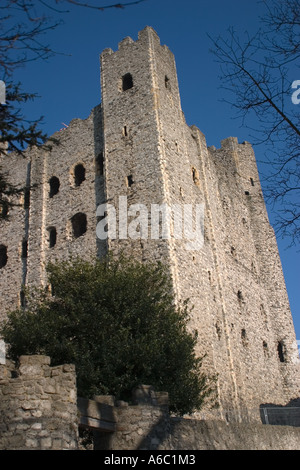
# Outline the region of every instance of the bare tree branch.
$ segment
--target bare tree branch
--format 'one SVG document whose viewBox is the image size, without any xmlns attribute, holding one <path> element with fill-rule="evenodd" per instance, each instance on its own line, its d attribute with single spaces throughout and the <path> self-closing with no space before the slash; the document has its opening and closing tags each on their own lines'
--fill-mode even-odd
<svg viewBox="0 0 300 470">
<path fill-rule="evenodd" d="M 300 163 L 300 113 L 291 100 L 291 73 L 299 70 L 300 46 L 300 0 L 263 0 L 267 12 L 261 20 L 261 27 L 254 36 L 242 39 L 231 27 L 225 37 L 211 38 L 213 46 L 212 51 L 220 64 L 222 87 L 232 99 L 226 99 L 238 113 L 245 127 L 249 121 L 256 122 L 256 127 L 251 126 L 253 134 L 254 144 L 264 144 L 267 148 L 265 164 L 269 170 L 264 179 L 264 190 L 267 201 L 272 203 L 278 214 L 275 226 L 279 234 L 290 238 L 292 244 L 300 241 Z"/>
</svg>

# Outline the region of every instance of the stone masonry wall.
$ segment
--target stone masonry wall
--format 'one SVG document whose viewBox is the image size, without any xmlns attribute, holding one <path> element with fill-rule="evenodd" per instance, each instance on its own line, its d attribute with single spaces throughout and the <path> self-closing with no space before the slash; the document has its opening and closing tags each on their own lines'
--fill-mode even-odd
<svg viewBox="0 0 300 470">
<path fill-rule="evenodd" d="M 50 367 L 50 358 L 46 356 L 21 356 L 19 367 L 15 368 L 12 364 L 0 365 L 0 450 L 53 450 L 76 449 L 78 432 L 75 369 L 73 365 L 64 365 L 56 367 Z"/>
<path fill-rule="evenodd" d="M 265 425 L 257 423 L 227 423 L 223 421 L 217 421 L 211 420 L 207 421 L 183 419 L 172 419 L 170 427 L 170 439 L 161 445 L 160 449 L 187 450 L 299 450 L 300 440 L 300 428 L 296 428 L 288 426 L 281 426 Z"/>
<path fill-rule="evenodd" d="M 133 396 L 133 405 L 124 402 L 118 403 L 112 408 L 116 423 L 115 433 L 95 433 L 94 450 L 156 450 L 160 451 L 175 450 L 298 450 L 300 443 L 300 427 L 266 425 L 259 422 L 251 421 L 244 423 L 231 423 L 216 419 L 202 420 L 172 417 L 169 412 L 168 405 L 168 394 L 161 392 L 156 392 L 149 386 L 142 385 L 135 390 Z M 297 414 L 299 424 L 300 408 Z"/>
<path fill-rule="evenodd" d="M 95 404 L 105 404 L 105 413 L 101 410 L 98 420 L 102 425 L 97 427 L 93 419 L 89 420 L 91 428 L 94 432 L 94 450 L 217 450 L 298 450 L 300 443 L 300 427 L 265 425 L 257 422 L 239 423 L 230 423 L 219 420 L 201 420 L 170 417 L 168 403 L 168 394 L 164 392 L 157 392 L 150 386 L 142 385 L 133 391 L 132 403 L 120 402 L 109 396 L 97 397 Z M 50 367 L 50 358 L 45 356 L 21 356 L 17 369 L 13 363 L 0 366 L 0 450 L 84 450 L 80 443 L 78 428 L 83 423 L 77 405 L 77 398 L 74 367 L 70 365 Z M 114 424 L 113 430 L 109 431 L 107 427 L 108 421 Z M 106 420 L 106 430 L 100 420 Z"/>
<path fill-rule="evenodd" d="M 94 446 L 95 450 L 127 450 L 131 449 L 140 450 L 156 449 L 170 434 L 170 421 L 168 395 L 166 392 L 157 392 L 150 386 L 142 385 L 133 391 L 133 404 L 130 405 L 126 402 L 117 402 L 113 408 L 113 414 L 116 420 L 116 427 L 115 432 L 111 433 L 103 432 L 94 434 Z"/>
<path fill-rule="evenodd" d="M 249 143 L 238 143 L 237 139 L 230 137 L 222 141 L 221 148 L 207 148 L 205 137 L 195 126 L 189 127 L 186 123 L 182 112 L 174 57 L 167 47 L 161 44 L 155 31 L 148 27 L 139 33 L 137 41 L 127 38 L 120 42 L 117 50 L 106 49 L 101 56 L 101 71 L 106 197 L 117 209 L 119 195 L 127 197 L 128 207 L 136 208 L 142 204 L 147 210 L 134 220 L 129 216 L 128 229 L 136 225 L 136 233 L 125 238 L 119 235 L 108 240 L 109 247 L 117 254 L 123 249 L 134 258 L 146 261 L 160 260 L 167 266 L 172 277 L 174 293 L 177 300 L 189 299 L 194 307 L 189 328 L 198 331 L 197 354 L 205 355 L 204 366 L 207 373 L 218 373 L 219 404 L 223 410 L 231 410 L 238 416 L 243 416 L 265 403 L 285 404 L 299 396 L 299 361 L 295 355 L 296 340 L 274 232 L 269 223 L 253 150 Z M 201 249 L 188 249 L 185 237 L 166 236 L 161 230 L 158 238 L 153 237 L 148 222 L 153 222 L 151 208 L 152 204 L 182 207 L 189 204 L 195 210 L 196 205 L 204 205 L 204 243 Z M 122 90 L 122 80 L 128 73 L 132 78 L 132 86 Z M 284 357 L 279 356 L 278 347 L 284 348 Z"/>
</svg>

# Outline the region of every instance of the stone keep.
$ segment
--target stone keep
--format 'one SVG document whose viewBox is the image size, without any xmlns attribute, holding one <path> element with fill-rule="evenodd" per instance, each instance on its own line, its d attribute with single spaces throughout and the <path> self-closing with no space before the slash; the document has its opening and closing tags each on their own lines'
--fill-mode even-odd
<svg viewBox="0 0 300 470">
<path fill-rule="evenodd" d="M 75 255 L 83 257 L 102 256 L 109 250 L 117 255 L 121 250 L 142 262 L 161 260 L 168 268 L 173 281 L 174 295 L 177 300 L 189 298 L 194 307 L 190 328 L 199 332 L 197 353 L 206 355 L 204 366 L 208 372 L 218 373 L 218 398 L 222 411 L 231 410 L 235 416 L 242 416 L 264 404 L 286 404 L 299 396 L 299 366 L 294 328 L 274 232 L 269 223 L 252 146 L 246 142 L 239 144 L 236 138 L 229 137 L 221 143 L 221 148 L 207 147 L 204 135 L 195 126 L 189 127 L 186 123 L 181 108 L 174 56 L 166 46 L 162 46 L 156 32 L 147 26 L 138 36 L 137 42 L 128 37 L 120 43 L 117 52 L 106 48 L 101 55 L 101 77 L 102 103 L 95 108 L 86 120 L 74 119 L 66 129 L 55 134 L 51 150 L 31 149 L 25 159 L 11 154 L 2 158 L 1 165 L 12 182 L 35 187 L 19 201 L 21 205 L 11 210 L 9 220 L 1 221 L 0 260 L 1 314 L 3 319 L 8 310 L 23 303 L 22 285 L 47 285 L 45 269 L 47 262 Z M 201 248 L 187 249 L 187 240 L 182 237 L 170 236 L 161 230 L 158 237 L 151 232 L 151 208 L 153 204 L 175 207 L 204 207 L 204 242 Z M 99 222 L 106 213 L 99 209 L 105 202 L 114 209 L 116 224 L 109 219 L 108 239 L 99 239 Z M 126 204 L 128 212 L 127 226 L 122 222 L 126 214 Z M 159 221 L 162 229 L 164 222 L 161 213 Z M 135 212 L 143 206 L 144 212 Z"/>
</svg>

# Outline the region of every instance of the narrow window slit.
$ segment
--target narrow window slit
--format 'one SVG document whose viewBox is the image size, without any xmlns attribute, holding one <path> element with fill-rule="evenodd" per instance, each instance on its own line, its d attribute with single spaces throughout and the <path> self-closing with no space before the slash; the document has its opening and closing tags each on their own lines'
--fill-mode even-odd
<svg viewBox="0 0 300 470">
<path fill-rule="evenodd" d="M 97 175 L 102 176 L 104 173 L 104 156 L 102 151 L 96 158 L 96 173 Z"/>
<path fill-rule="evenodd" d="M 132 175 L 128 175 L 126 179 L 127 183 L 127 186 L 130 187 L 134 184 L 133 176 Z"/>
<path fill-rule="evenodd" d="M 280 341 L 279 340 L 277 347 L 278 356 L 281 363 L 285 362 L 285 358 L 284 349 L 283 343 Z"/>
<path fill-rule="evenodd" d="M 8 260 L 7 251 L 7 247 L 4 245 L 0 245 L 0 269 L 6 266 Z"/>
<path fill-rule="evenodd" d="M 23 240 L 22 245 L 22 258 L 27 258 L 28 256 L 28 242 L 27 240 Z"/>
<path fill-rule="evenodd" d="M 122 90 L 125 91 L 132 88 L 133 86 L 133 81 L 132 76 L 129 72 L 122 77 Z"/>
<path fill-rule="evenodd" d="M 170 81 L 168 77 L 167 76 L 166 74 L 165 76 L 165 85 L 166 89 L 170 89 L 169 90 L 171 89 Z"/>
</svg>

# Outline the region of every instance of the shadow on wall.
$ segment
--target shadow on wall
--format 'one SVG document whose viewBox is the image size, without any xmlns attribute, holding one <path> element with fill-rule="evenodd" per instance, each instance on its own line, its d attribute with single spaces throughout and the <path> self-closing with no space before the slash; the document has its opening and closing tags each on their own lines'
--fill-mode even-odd
<svg viewBox="0 0 300 470">
<path fill-rule="evenodd" d="M 138 450 L 178 450 L 182 449 L 197 450 L 216 450 L 221 447 L 215 444 L 215 430 L 210 427 L 214 426 L 214 422 L 207 422 L 203 420 L 197 420 L 174 417 L 170 417 L 167 427 L 164 418 L 155 423 L 148 435 L 141 441 L 137 449 Z M 179 462 L 187 464 L 192 463 L 188 461 Z M 186 459 L 190 458 L 187 454 Z"/>
<path fill-rule="evenodd" d="M 164 416 L 156 422 L 152 427 L 149 433 L 142 440 L 136 450 L 152 450 L 167 449 L 171 449 L 170 445 L 171 445 L 170 439 L 171 437 L 171 425 L 170 420 L 166 421 L 166 417 Z"/>
<path fill-rule="evenodd" d="M 95 214 L 99 205 L 106 203 L 106 197 L 105 180 L 104 176 L 105 168 L 104 143 L 103 127 L 102 120 L 103 122 L 102 109 L 101 104 L 94 108 L 94 115 L 93 119 L 94 129 L 94 141 L 95 175 L 95 199 L 96 203 Z M 96 235 L 96 226 L 95 231 L 97 252 L 97 256 L 100 258 L 107 254 L 108 250 L 107 240 L 100 240 Z M 97 218 L 96 223 L 99 223 L 99 218 Z"/>
</svg>

